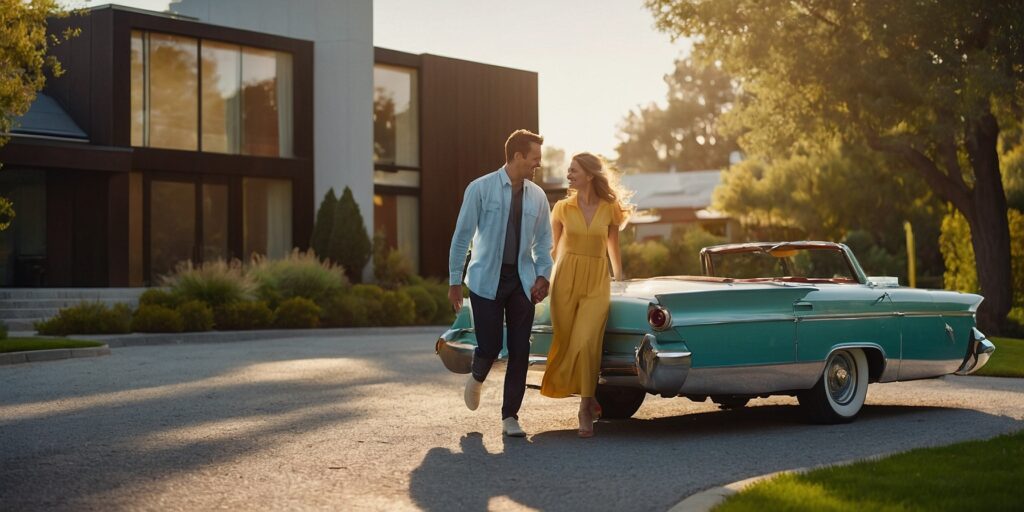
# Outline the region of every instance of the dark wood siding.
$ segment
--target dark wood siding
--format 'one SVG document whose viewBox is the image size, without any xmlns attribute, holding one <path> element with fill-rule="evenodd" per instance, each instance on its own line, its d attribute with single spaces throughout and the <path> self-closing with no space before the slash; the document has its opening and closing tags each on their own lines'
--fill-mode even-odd
<svg viewBox="0 0 1024 512">
<path fill-rule="evenodd" d="M 448 276 L 448 249 L 465 188 L 473 179 L 495 170 L 504 164 L 504 143 L 510 133 L 519 128 L 538 131 L 538 94 L 536 73 L 425 54 L 421 56 L 421 203 L 421 274 L 441 277 Z"/>
</svg>

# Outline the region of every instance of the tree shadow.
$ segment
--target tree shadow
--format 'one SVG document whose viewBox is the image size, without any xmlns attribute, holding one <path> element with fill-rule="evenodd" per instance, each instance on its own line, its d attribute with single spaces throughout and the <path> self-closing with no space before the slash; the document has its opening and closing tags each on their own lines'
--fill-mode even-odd
<svg viewBox="0 0 1024 512">
<path fill-rule="evenodd" d="M 200 370 L 191 372 L 146 368 L 129 371 L 124 366 L 137 362 L 128 357 L 118 361 L 116 353 L 103 361 L 82 361 L 77 365 L 42 367 L 20 374 L 28 381 L 19 384 L 36 389 L 21 394 L 18 382 L 6 375 L 0 394 L 0 426 L 0 502 L 6 510 L 92 507 L 110 493 L 124 494 L 124 489 L 144 486 L 271 448 L 276 443 L 320 430 L 345 432 L 346 426 L 371 414 L 350 403 L 371 394 L 367 388 L 401 380 L 408 385 L 423 385 L 433 376 L 418 369 L 435 362 L 429 354 L 395 354 L 382 363 L 379 353 L 334 349 L 312 353 L 284 350 L 261 350 L 253 343 L 254 350 L 240 350 L 236 359 L 204 360 L 189 350 Z M 371 368 L 357 376 L 331 376 L 336 367 L 342 372 L 347 368 Z M 344 359 L 347 366 L 335 366 Z"/>
<path fill-rule="evenodd" d="M 597 424 L 595 438 L 578 440 L 575 430 L 558 430 L 539 433 L 526 440 L 505 440 L 501 451 L 489 454 L 478 431 L 461 436 L 461 453 L 443 448 L 432 448 L 411 475 L 410 494 L 416 504 L 426 510 L 485 510 L 492 499 L 500 497 L 537 509 L 607 509 L 666 510 L 685 497 L 706 488 L 772 472 L 838 462 L 1008 432 L 1022 428 L 1022 421 L 972 410 L 905 406 L 867 406 L 855 423 L 839 425 L 809 425 L 795 406 L 769 405 L 729 411 L 716 411 L 661 418 L 602 421 Z"/>
</svg>

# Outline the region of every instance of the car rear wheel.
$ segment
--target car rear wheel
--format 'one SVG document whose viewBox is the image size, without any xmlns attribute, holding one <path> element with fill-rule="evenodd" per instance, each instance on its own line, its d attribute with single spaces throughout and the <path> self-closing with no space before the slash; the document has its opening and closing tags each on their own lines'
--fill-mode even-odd
<svg viewBox="0 0 1024 512">
<path fill-rule="evenodd" d="M 629 418 L 636 413 L 644 401 L 647 392 L 642 389 L 617 386 L 598 385 L 596 389 L 596 398 L 602 409 L 602 417 L 610 419 L 624 419 Z"/>
<path fill-rule="evenodd" d="M 861 349 L 845 349 L 833 352 L 826 361 L 824 371 L 813 388 L 798 394 L 798 401 L 811 420 L 817 423 L 844 423 L 852 421 L 860 411 L 865 400 L 868 383 L 868 367 L 867 358 Z"/>
</svg>

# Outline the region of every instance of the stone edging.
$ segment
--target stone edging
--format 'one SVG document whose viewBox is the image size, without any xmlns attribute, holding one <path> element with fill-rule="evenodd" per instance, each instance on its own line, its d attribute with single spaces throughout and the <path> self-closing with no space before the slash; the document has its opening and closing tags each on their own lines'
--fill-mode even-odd
<svg viewBox="0 0 1024 512">
<path fill-rule="evenodd" d="M 74 358 L 102 356 L 110 355 L 111 351 L 108 345 L 103 345 L 98 347 L 69 348 L 14 352 L 0 353 L 0 365 L 9 365 L 36 362 L 50 361 Z"/>
</svg>

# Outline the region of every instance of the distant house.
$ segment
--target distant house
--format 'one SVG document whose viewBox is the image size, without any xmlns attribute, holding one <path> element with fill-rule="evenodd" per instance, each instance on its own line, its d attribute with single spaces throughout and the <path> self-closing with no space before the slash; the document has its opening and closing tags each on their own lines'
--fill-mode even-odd
<svg viewBox="0 0 1024 512">
<path fill-rule="evenodd" d="M 720 184 L 722 171 L 718 170 L 641 173 L 623 175 L 622 184 L 636 192 L 633 200 L 641 214 L 634 218 L 637 240 L 668 238 L 676 226 L 698 226 L 709 232 L 733 240 L 739 224 L 736 220 L 710 209 L 713 190 Z"/>
</svg>

